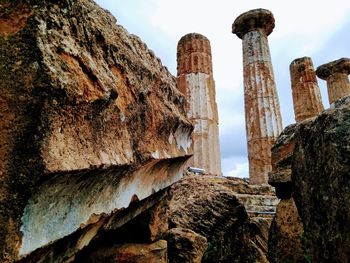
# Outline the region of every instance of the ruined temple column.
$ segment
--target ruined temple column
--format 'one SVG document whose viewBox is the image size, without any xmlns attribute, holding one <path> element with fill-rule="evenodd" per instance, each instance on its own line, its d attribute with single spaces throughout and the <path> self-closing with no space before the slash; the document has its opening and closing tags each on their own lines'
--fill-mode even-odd
<svg viewBox="0 0 350 263">
<path fill-rule="evenodd" d="M 290 72 L 292 89 L 293 101 L 296 123 L 312 117 L 316 116 L 321 113 L 324 109 L 322 102 L 320 90 L 317 81 L 313 65 L 312 59 L 309 57 L 303 57 L 294 60 L 290 65 Z"/>
<path fill-rule="evenodd" d="M 242 39 L 243 43 L 243 59 L 244 81 L 245 112 L 248 147 L 249 169 L 250 184 L 263 184 L 268 182 L 268 174 L 271 170 L 271 147 L 282 130 L 282 122 L 277 92 L 274 77 L 267 37 L 272 31 L 274 27 L 274 19 L 273 15 L 270 11 L 263 9 L 255 9 L 242 14 L 236 18 L 232 26 L 232 32 Z"/>
<path fill-rule="evenodd" d="M 182 93 L 186 96 L 187 102 L 187 115 L 194 125 L 193 142 L 193 151 L 194 155 L 189 164 L 199 168 L 204 168 L 208 173 L 216 175 L 221 175 L 221 165 L 220 154 L 217 107 L 215 99 L 215 86 L 212 69 L 212 61 L 210 43 L 208 39 L 204 36 L 196 33 L 192 33 L 184 36 L 179 40 L 177 48 L 177 79 L 178 87 Z"/>
<path fill-rule="evenodd" d="M 334 102 L 344 97 L 345 96 L 350 95 L 350 85 L 348 77 L 350 73 L 350 58 L 341 58 L 341 59 L 319 66 L 316 71 L 316 75 L 320 78 L 327 81 L 327 85 L 329 100 L 331 107 L 334 103 Z"/>
</svg>

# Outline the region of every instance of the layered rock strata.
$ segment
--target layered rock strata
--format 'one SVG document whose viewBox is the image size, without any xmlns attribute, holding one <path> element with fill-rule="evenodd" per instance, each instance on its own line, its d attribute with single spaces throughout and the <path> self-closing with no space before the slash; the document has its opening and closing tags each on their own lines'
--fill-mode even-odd
<svg viewBox="0 0 350 263">
<path fill-rule="evenodd" d="M 320 90 L 317 81 L 312 61 L 310 57 L 303 57 L 294 60 L 290 65 L 290 71 L 293 101 L 296 123 L 312 117 L 316 116 L 321 113 L 324 109 L 321 96 Z"/>
<path fill-rule="evenodd" d="M 193 140 L 193 157 L 190 162 L 191 166 L 205 169 L 207 173 L 215 175 L 221 175 L 221 166 L 218 123 L 218 115 L 217 106 L 215 98 L 215 83 L 213 77 L 211 49 L 209 40 L 204 36 L 196 33 L 192 33 L 184 36 L 179 40 L 177 48 L 177 79 L 178 87 L 182 93 L 186 96 L 187 104 L 187 115 L 194 125 Z"/>
<path fill-rule="evenodd" d="M 232 32 L 242 39 L 243 45 L 244 94 L 245 106 L 246 129 L 248 146 L 249 170 L 250 184 L 263 184 L 268 182 L 268 174 L 271 170 L 271 147 L 282 130 L 282 121 L 271 59 L 267 36 L 271 33 L 275 25 L 275 21 L 273 15 L 270 11 L 263 9 L 255 9 L 242 14 L 235 20 L 232 26 Z"/>
<path fill-rule="evenodd" d="M 127 207 L 129 203 L 144 199 L 181 178 L 184 165 L 190 155 L 192 125 L 186 116 L 185 99 L 176 87 L 176 80 L 138 37 L 128 34 L 107 11 L 100 8 L 92 1 L 9 1 L 3 0 L 0 9 L 0 93 L 0 201 L 0 262 L 11 262 L 55 241 L 63 238 L 96 221 L 99 216 Z"/>
<path fill-rule="evenodd" d="M 341 59 L 319 66 L 316 71 L 317 76 L 322 79 L 327 81 L 327 86 L 329 102 L 332 107 L 336 101 L 350 94 L 350 84 L 348 76 L 350 73 L 350 58 L 341 58 Z"/>
</svg>

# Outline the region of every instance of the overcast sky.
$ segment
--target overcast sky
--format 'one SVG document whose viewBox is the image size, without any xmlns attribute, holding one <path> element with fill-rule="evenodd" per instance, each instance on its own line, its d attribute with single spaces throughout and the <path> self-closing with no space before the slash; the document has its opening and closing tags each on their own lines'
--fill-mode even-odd
<svg viewBox="0 0 350 263">
<path fill-rule="evenodd" d="M 138 35 L 155 53 L 172 74 L 176 76 L 176 49 L 178 40 L 187 33 L 196 32 L 204 35 L 210 39 L 212 49 L 214 78 L 216 83 L 216 97 L 219 113 L 219 121 L 222 169 L 224 175 L 229 176 L 248 177 L 247 149 L 246 142 L 244 112 L 242 54 L 241 40 L 231 33 L 232 24 L 235 18 L 242 13 L 252 9 L 261 8 L 269 9 L 275 15 L 276 25 L 274 31 L 269 37 L 270 48 L 280 103 L 283 123 L 284 127 L 294 122 L 294 115 L 289 70 L 290 63 L 297 58 L 308 56 L 312 58 L 315 68 L 320 65 L 344 57 L 350 57 L 350 0 L 319 1 L 313 0 L 297 0 L 291 1 L 269 0 L 218 0 L 214 1 L 204 0 L 96 0 L 98 4 L 112 12 L 119 24 L 123 25 L 130 33 Z M 325 81 L 318 79 L 325 108 L 329 107 Z"/>
</svg>

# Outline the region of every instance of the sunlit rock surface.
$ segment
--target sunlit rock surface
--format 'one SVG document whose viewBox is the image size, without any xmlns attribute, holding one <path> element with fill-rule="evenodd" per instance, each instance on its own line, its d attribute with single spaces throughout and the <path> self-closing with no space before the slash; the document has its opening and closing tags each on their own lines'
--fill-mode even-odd
<svg viewBox="0 0 350 263">
<path fill-rule="evenodd" d="M 181 177 L 183 166 L 190 154 L 192 126 L 186 117 L 184 98 L 176 88 L 175 79 L 140 39 L 127 33 L 108 12 L 100 8 L 91 0 L 74 1 L 5 1 L 0 4 L 0 106 L 0 262 L 10 262 L 95 221 L 95 217 L 128 206 L 131 201 L 141 200 L 176 181 Z"/>
</svg>

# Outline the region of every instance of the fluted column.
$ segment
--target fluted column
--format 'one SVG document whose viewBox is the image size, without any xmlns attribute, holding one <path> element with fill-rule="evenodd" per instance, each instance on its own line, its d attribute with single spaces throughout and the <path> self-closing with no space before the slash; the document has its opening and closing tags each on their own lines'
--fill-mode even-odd
<svg viewBox="0 0 350 263">
<path fill-rule="evenodd" d="M 317 81 L 313 65 L 312 59 L 309 57 L 303 57 L 294 60 L 290 65 L 290 72 L 292 89 L 293 101 L 296 123 L 312 117 L 316 116 L 321 113 L 324 109 L 322 102 L 320 90 Z"/>
<path fill-rule="evenodd" d="M 271 33 L 274 27 L 274 19 L 273 15 L 270 11 L 263 9 L 255 9 L 242 14 L 235 20 L 232 26 L 232 32 L 242 39 L 243 43 L 243 59 L 244 81 L 245 112 L 248 147 L 249 169 L 250 184 L 263 184 L 268 182 L 268 174 L 271 170 L 271 148 L 282 129 L 282 122 L 278 98 L 269 48 L 267 36 Z"/>
<path fill-rule="evenodd" d="M 348 76 L 350 73 L 350 58 L 341 58 L 341 59 L 333 61 L 329 63 L 319 66 L 316 71 L 316 75 L 320 78 L 327 81 L 327 88 L 328 92 L 329 102 L 331 106 L 338 100 L 345 96 L 350 95 L 350 85 Z"/>
<path fill-rule="evenodd" d="M 215 97 L 215 86 L 212 69 L 212 60 L 210 43 L 208 39 L 202 35 L 196 33 L 192 33 L 184 36 L 179 40 L 177 48 L 177 77 L 178 87 L 182 93 L 186 96 L 187 102 L 187 114 L 194 126 L 193 141 L 193 157 L 190 162 L 190 165 L 200 168 L 204 168 L 208 173 L 216 175 L 221 175 L 221 165 L 219 139 L 218 120 L 218 115 Z"/>
</svg>

